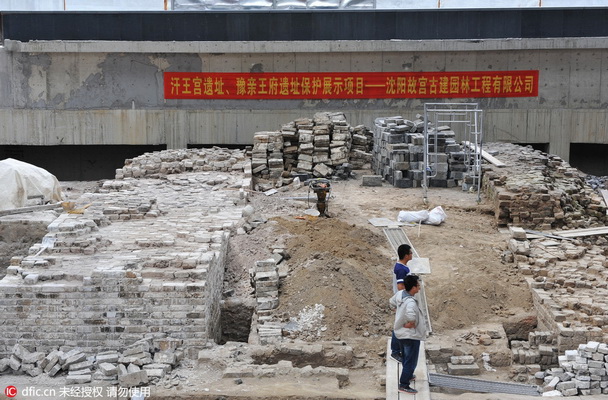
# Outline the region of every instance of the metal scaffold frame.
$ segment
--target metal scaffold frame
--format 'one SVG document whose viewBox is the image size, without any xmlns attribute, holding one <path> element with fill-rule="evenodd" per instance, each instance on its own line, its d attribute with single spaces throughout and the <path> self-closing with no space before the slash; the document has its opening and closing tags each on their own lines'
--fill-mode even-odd
<svg viewBox="0 0 608 400">
<path fill-rule="evenodd" d="M 478 103 L 424 103 L 424 160 L 422 185 L 425 205 L 428 201 L 428 188 L 429 180 L 437 175 L 430 165 L 437 164 L 438 144 L 438 127 L 448 124 L 455 133 L 457 140 L 467 144 L 463 146 L 468 178 L 463 180 L 462 186 L 463 190 L 477 189 L 477 201 L 481 202 L 481 174 L 483 131 L 483 111 L 478 107 Z"/>
</svg>

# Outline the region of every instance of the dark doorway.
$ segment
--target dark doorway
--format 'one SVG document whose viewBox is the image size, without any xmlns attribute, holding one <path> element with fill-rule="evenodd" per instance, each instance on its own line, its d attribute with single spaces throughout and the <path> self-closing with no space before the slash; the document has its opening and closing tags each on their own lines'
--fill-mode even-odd
<svg viewBox="0 0 608 400">
<path fill-rule="evenodd" d="M 608 176 L 608 144 L 575 143 L 570 143 L 569 164 L 587 174 L 598 176 Z"/>
<path fill-rule="evenodd" d="M 167 145 L 72 145 L 48 146 L 2 145 L 0 149 L 0 159 L 13 158 L 45 169 L 54 175 L 61 181 L 85 181 L 107 179 L 113 179 L 115 175 L 115 170 L 124 166 L 125 159 L 136 157 L 146 152 L 165 150 Z"/>
</svg>

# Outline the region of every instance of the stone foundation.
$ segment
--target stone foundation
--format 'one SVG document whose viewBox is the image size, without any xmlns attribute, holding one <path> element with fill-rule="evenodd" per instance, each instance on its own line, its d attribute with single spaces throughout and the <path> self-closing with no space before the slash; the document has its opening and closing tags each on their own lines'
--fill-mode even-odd
<svg viewBox="0 0 608 400">
<path fill-rule="evenodd" d="M 4 323 L 0 325 L 0 358 L 8 357 L 17 343 L 32 352 L 68 351 L 77 348 L 89 355 L 103 350 L 120 350 L 142 339 L 156 340 L 166 338 L 180 340 L 186 356 L 193 357 L 210 341 L 219 341 L 221 336 L 220 317 L 220 304 L 228 239 L 240 223 L 250 180 L 241 170 L 222 167 L 219 171 L 203 171 L 136 179 L 129 178 L 104 184 L 99 193 L 89 193 L 82 196 L 71 213 L 65 212 L 49 225 L 48 232 L 40 244 L 32 246 L 27 257 L 14 257 L 5 278 L 0 281 L 0 305 L 4 311 Z M 144 160 L 139 159 L 137 165 L 149 165 Z M 153 158 L 164 158 L 158 155 L 149 155 Z"/>
</svg>

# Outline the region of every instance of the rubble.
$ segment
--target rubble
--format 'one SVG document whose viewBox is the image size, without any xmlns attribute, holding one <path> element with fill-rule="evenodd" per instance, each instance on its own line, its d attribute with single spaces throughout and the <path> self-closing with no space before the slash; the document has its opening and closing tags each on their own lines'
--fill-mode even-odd
<svg viewBox="0 0 608 400">
<path fill-rule="evenodd" d="M 534 376 L 538 382 L 541 394 L 556 390 L 564 396 L 578 396 L 608 394 L 608 344 L 591 341 L 584 344 L 580 344 L 576 350 L 566 350 L 564 354 L 559 356 L 559 367 L 537 372 Z"/>
<path fill-rule="evenodd" d="M 89 356 L 79 348 L 74 348 L 66 352 L 55 349 L 46 355 L 42 352 L 31 352 L 19 343 L 14 346 L 10 358 L 0 358 L 0 373 L 5 371 L 9 368 L 15 373 L 20 374 L 25 373 L 33 377 L 46 373 L 50 377 L 58 377 L 65 374 L 66 384 L 73 385 L 95 382 L 102 382 L 123 387 L 129 387 L 158 384 L 163 377 L 179 366 L 184 354 L 179 348 L 168 350 L 166 344 L 174 339 L 142 339 L 119 351 L 105 351 Z M 162 346 L 166 350 L 159 350 Z"/>
</svg>

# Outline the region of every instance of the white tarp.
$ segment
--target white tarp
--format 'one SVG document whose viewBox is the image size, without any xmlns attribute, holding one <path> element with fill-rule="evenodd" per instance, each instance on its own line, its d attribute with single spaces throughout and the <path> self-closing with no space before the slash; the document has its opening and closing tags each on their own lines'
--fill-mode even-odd
<svg viewBox="0 0 608 400">
<path fill-rule="evenodd" d="M 57 179 L 54 175 L 43 169 L 27 163 L 10 158 L 0 161 L 0 211 L 24 207 L 28 205 L 28 199 L 38 198 L 42 197 L 43 203 L 52 202 L 54 203 L 62 201 L 62 194 L 61 187 Z"/>
</svg>

